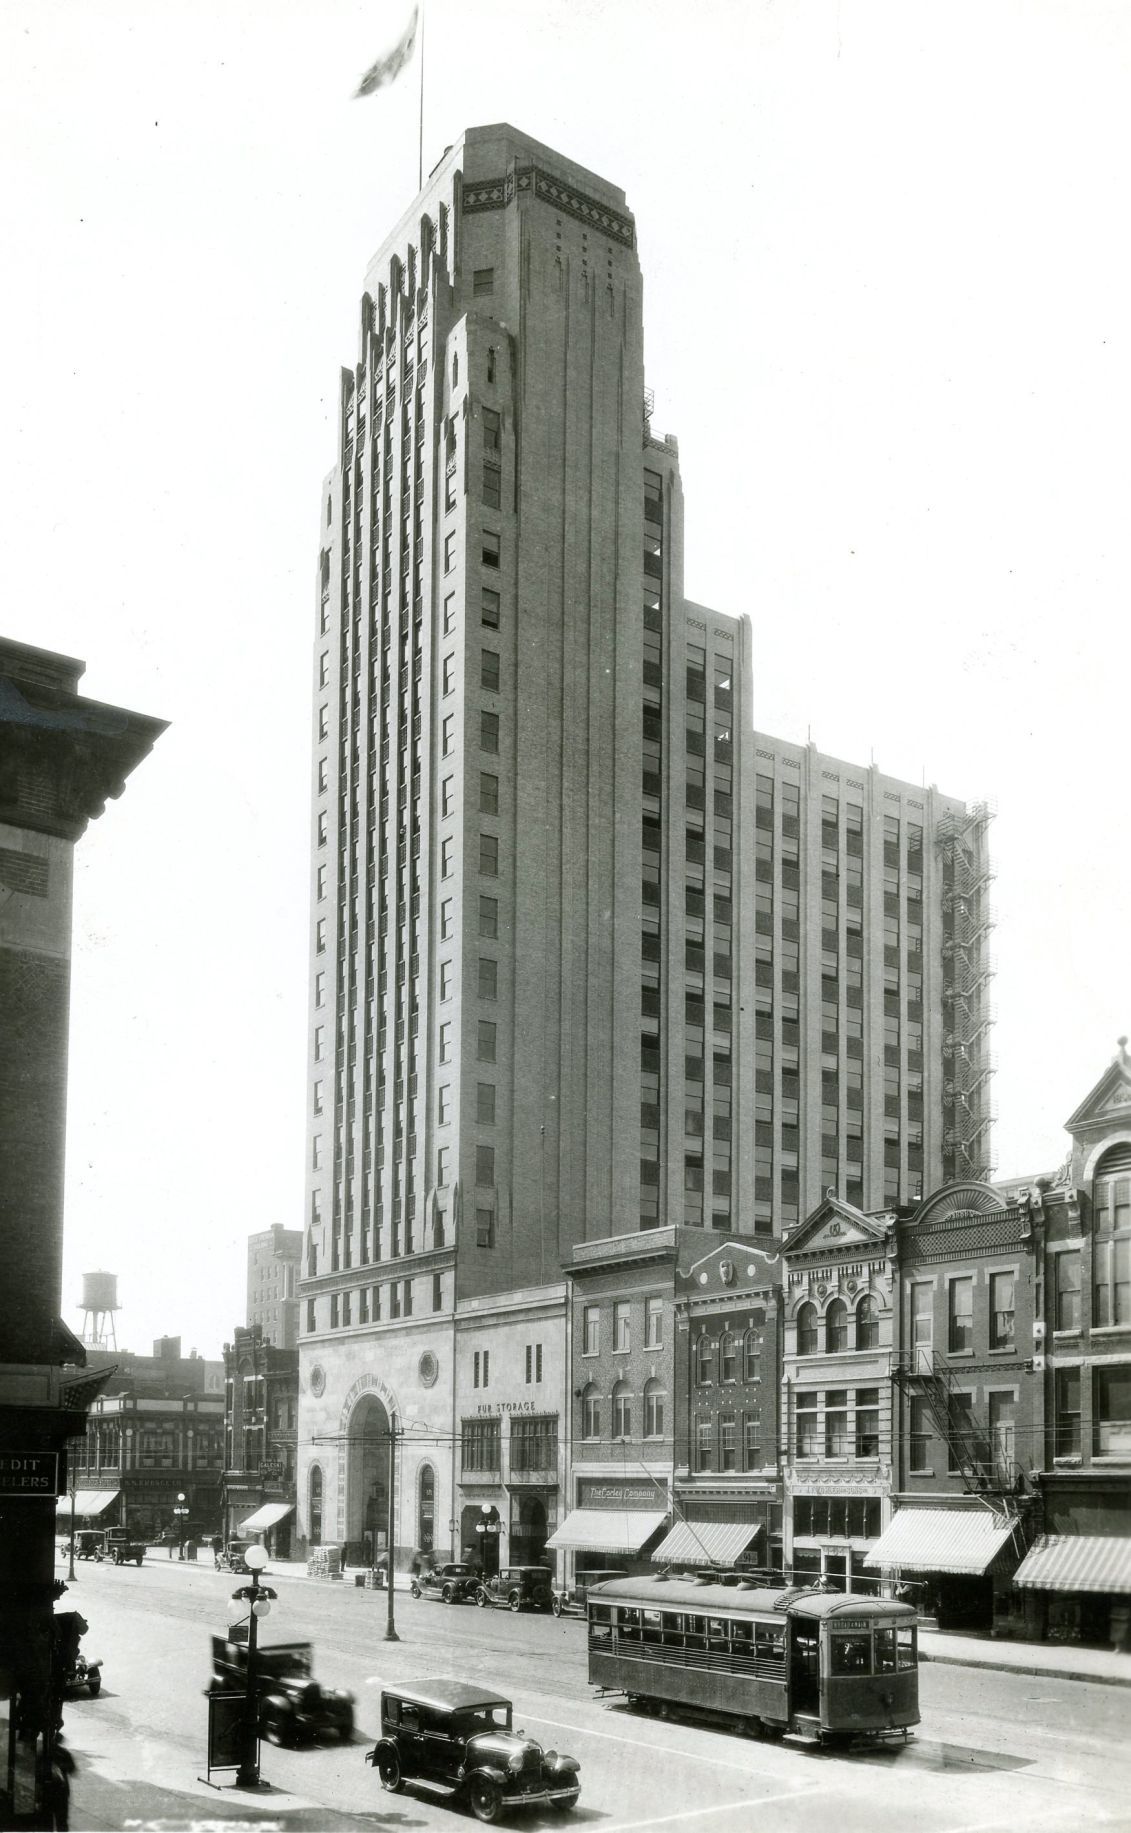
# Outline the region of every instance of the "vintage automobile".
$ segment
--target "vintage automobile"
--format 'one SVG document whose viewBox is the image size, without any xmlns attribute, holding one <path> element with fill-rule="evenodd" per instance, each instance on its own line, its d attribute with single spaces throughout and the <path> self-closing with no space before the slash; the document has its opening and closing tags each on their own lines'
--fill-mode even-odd
<svg viewBox="0 0 1131 1833">
<path fill-rule="evenodd" d="M 132 1562 L 140 1567 L 145 1556 L 146 1548 L 146 1541 L 134 1538 L 124 1526 L 107 1530 L 103 1533 L 103 1547 L 104 1557 L 111 1559 L 115 1565 L 121 1566 Z"/>
<path fill-rule="evenodd" d="M 104 1530 L 90 1528 L 76 1529 L 74 1537 L 76 1560 L 92 1559 L 100 1563 L 104 1557 Z M 59 1551 L 64 1557 L 68 1557 L 70 1552 L 71 1539 L 69 1534 L 59 1542 Z"/>
<path fill-rule="evenodd" d="M 233 1539 L 228 1541 L 214 1557 L 216 1569 L 224 1570 L 241 1575 L 247 1575 L 249 1571 L 245 1556 L 248 1549 L 256 1543 L 250 1539 Z"/>
<path fill-rule="evenodd" d="M 73 1698 L 86 1691 L 92 1698 L 97 1696 L 101 1687 L 101 1658 L 86 1657 L 79 1648 L 79 1642 L 88 1630 L 87 1620 L 77 1611 L 55 1612 L 53 1619 L 53 1667 L 61 1683 L 64 1697 Z"/>
<path fill-rule="evenodd" d="M 349 1743 L 354 1728 L 354 1699 L 348 1691 L 322 1687 L 312 1676 L 312 1651 L 310 1643 L 294 1642 L 257 1647 L 255 1661 L 255 1684 L 259 1702 L 258 1717 L 260 1735 L 274 1743 L 290 1747 L 328 1735 Z M 212 1637 L 213 1677 L 208 1691 L 241 1691 L 247 1687 L 247 1646 L 245 1625 L 227 1635 Z"/>
<path fill-rule="evenodd" d="M 475 1596 L 478 1579 L 470 1565 L 458 1562 L 441 1564 L 424 1570 L 410 1580 L 410 1590 L 413 1597 L 436 1597 L 447 1604 L 470 1602 Z"/>
<path fill-rule="evenodd" d="M 557 1618 L 568 1612 L 586 1616 L 586 1600 L 591 1586 L 628 1576 L 624 1569 L 601 1569 L 576 1572 L 572 1586 L 555 1587 L 553 1598 L 553 1613 Z"/>
<path fill-rule="evenodd" d="M 577 1759 L 546 1750 L 512 1726 L 512 1706 L 509 1700 L 476 1684 L 440 1678 L 381 1692 L 381 1737 L 364 1759 L 375 1767 L 384 1788 L 395 1793 L 408 1781 L 438 1784 L 461 1794 L 479 1820 L 490 1824 L 509 1808 L 522 1806 L 572 1809 L 581 1793 Z"/>
<path fill-rule="evenodd" d="M 489 1606 L 509 1608 L 513 1613 L 525 1609 L 549 1611 L 553 1603 L 552 1575 L 547 1568 L 539 1566 L 511 1566 L 502 1568 L 493 1578 L 478 1581 L 474 1600 L 481 1609 Z"/>
</svg>

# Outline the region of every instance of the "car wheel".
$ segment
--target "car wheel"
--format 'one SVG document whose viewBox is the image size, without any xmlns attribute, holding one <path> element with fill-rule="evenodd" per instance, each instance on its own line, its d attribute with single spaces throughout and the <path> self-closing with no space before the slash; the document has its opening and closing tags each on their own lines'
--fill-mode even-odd
<svg viewBox="0 0 1131 1833">
<path fill-rule="evenodd" d="M 268 1742 L 280 1747 L 288 1747 L 293 1741 L 292 1727 L 284 1716 L 275 1711 L 265 1716 L 262 1725 L 262 1734 Z"/>
<path fill-rule="evenodd" d="M 557 1618 L 561 1618 L 563 1609 L 561 1599 L 555 1596 L 552 1603 L 552 1607 L 553 1615 Z"/>
<path fill-rule="evenodd" d="M 568 1796 L 557 1799 L 551 1805 L 555 1811 L 563 1813 L 571 1811 L 576 1808 L 580 1792 L 579 1788 Z"/>
<path fill-rule="evenodd" d="M 379 1751 L 377 1766 L 382 1787 L 389 1792 L 399 1792 L 404 1786 L 399 1757 L 394 1749 L 389 1748 Z"/>
<path fill-rule="evenodd" d="M 489 1596 L 485 1590 L 481 1588 L 476 1592 L 475 1601 L 478 1608 L 487 1608 L 490 1602 Z"/>
<path fill-rule="evenodd" d="M 508 1607 L 512 1612 L 516 1613 L 520 1610 L 521 1604 L 521 1599 L 520 1594 L 516 1591 L 512 1591 L 508 1597 Z"/>
<path fill-rule="evenodd" d="M 473 1814 L 480 1821 L 489 1824 L 495 1822 L 498 1817 L 502 1803 L 498 1785 L 488 1776 L 474 1776 L 469 1785 L 469 1799 Z"/>
<path fill-rule="evenodd" d="M 455 1599 L 455 1594 L 453 1586 L 449 1584 L 445 1584 L 442 1589 L 441 1594 L 441 1601 L 449 1605 L 453 1603 Z"/>
<path fill-rule="evenodd" d="M 97 1696 L 100 1690 L 101 1684 L 101 1676 L 95 1676 L 90 1678 L 88 1682 L 89 1692 L 92 1698 Z"/>
<path fill-rule="evenodd" d="M 419 1599 L 421 1595 L 421 1591 L 419 1586 L 414 1580 L 410 1584 L 410 1593 L 413 1598 Z"/>
</svg>

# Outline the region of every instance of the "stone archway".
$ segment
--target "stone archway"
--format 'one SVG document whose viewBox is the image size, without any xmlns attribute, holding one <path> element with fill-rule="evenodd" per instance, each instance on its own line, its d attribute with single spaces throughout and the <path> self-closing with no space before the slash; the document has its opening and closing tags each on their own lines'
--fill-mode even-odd
<svg viewBox="0 0 1131 1833">
<path fill-rule="evenodd" d="M 351 1411 L 343 1445 L 345 1475 L 339 1513 L 344 1515 L 341 1536 L 345 1563 L 371 1566 L 387 1546 L 390 1425 L 388 1408 L 373 1391 L 362 1395 Z"/>
</svg>

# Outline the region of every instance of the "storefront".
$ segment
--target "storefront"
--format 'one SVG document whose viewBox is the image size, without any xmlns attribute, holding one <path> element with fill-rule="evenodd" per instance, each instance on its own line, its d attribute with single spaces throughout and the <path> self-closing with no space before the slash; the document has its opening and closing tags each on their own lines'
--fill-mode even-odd
<svg viewBox="0 0 1131 1833">
<path fill-rule="evenodd" d="M 1025 1596 L 1027 1632 L 1035 1638 L 1074 1641 L 1131 1652 L 1131 1538 L 1060 1535 L 1042 1535 L 1029 1551 L 1015 1574 L 1014 1584 Z"/>
<path fill-rule="evenodd" d="M 652 1571 L 650 1552 L 670 1518 L 663 1489 L 647 1479 L 614 1481 L 603 1478 L 578 1478 L 576 1488 L 576 1505 L 546 1542 L 547 1553 L 559 1553 L 558 1578 L 561 1583 L 585 1571 L 620 1568 L 632 1574 Z"/>
<path fill-rule="evenodd" d="M 900 1508 L 864 1558 L 865 1567 L 916 1587 L 915 1600 L 924 1615 L 936 1617 L 940 1629 L 992 1630 L 996 1613 L 995 1596 L 1001 1594 L 1000 1614 L 1008 1621 L 1010 1611 L 1011 1579 L 1023 1549 L 1021 1522 L 1017 1516 L 1006 1516 L 988 1506 L 933 1508 L 911 1506 Z"/>
</svg>

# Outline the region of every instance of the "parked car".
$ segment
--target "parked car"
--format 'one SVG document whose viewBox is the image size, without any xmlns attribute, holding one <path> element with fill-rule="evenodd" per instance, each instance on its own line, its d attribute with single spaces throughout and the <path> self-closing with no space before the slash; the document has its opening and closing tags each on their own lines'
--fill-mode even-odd
<svg viewBox="0 0 1131 1833">
<path fill-rule="evenodd" d="M 217 1569 L 225 1570 L 242 1575 L 247 1575 L 249 1571 L 245 1556 L 248 1549 L 256 1543 L 249 1539 L 234 1539 L 227 1542 L 215 1556 L 215 1565 Z"/>
<path fill-rule="evenodd" d="M 594 1585 L 626 1577 L 627 1573 L 621 1569 L 600 1569 L 576 1573 L 572 1586 L 555 1587 L 553 1598 L 553 1614 L 558 1617 L 566 1613 L 586 1614 L 586 1602 L 589 1589 Z"/>
<path fill-rule="evenodd" d="M 492 1823 L 508 1808 L 522 1806 L 573 1809 L 581 1792 L 577 1759 L 544 1749 L 512 1727 L 513 1709 L 508 1699 L 472 1683 L 437 1679 L 381 1692 L 381 1738 L 364 1760 L 375 1767 L 384 1788 L 395 1793 L 409 1780 L 440 1784 L 462 1795 L 479 1821 Z"/>
<path fill-rule="evenodd" d="M 120 1527 L 106 1530 L 103 1535 L 103 1547 L 104 1557 L 110 1558 L 115 1565 L 124 1565 L 132 1562 L 139 1566 L 143 1563 L 146 1550 L 146 1541 L 133 1537 L 125 1527 Z"/>
<path fill-rule="evenodd" d="M 53 1619 L 53 1665 L 57 1678 L 61 1681 L 64 1697 L 73 1698 L 84 1692 L 93 1698 L 97 1696 L 101 1687 L 101 1658 L 86 1657 L 79 1647 L 80 1640 L 87 1632 L 89 1625 L 79 1611 L 55 1612 Z"/>
<path fill-rule="evenodd" d="M 345 1743 L 351 1739 L 354 1725 L 354 1699 L 349 1691 L 324 1688 L 312 1677 L 312 1649 L 310 1643 L 295 1642 L 257 1647 L 255 1673 L 260 1736 L 281 1746 L 308 1743 L 322 1736 L 335 1736 Z M 247 1683 L 247 1653 L 246 1630 L 241 1628 L 240 1633 L 212 1637 L 213 1676 L 209 1691 L 243 1691 Z"/>
<path fill-rule="evenodd" d="M 490 1606 L 505 1607 L 515 1612 L 525 1609 L 549 1611 L 553 1603 L 552 1575 L 547 1568 L 539 1566 L 512 1566 L 502 1568 L 493 1578 L 478 1581 L 474 1600 L 482 1609 Z"/>
<path fill-rule="evenodd" d="M 438 1598 L 447 1604 L 471 1601 L 475 1596 L 478 1579 L 471 1566 L 465 1563 L 445 1563 L 426 1569 L 411 1579 L 410 1588 L 413 1597 L 427 1597 Z"/>
<path fill-rule="evenodd" d="M 92 1559 L 101 1563 L 104 1557 L 104 1529 L 76 1529 L 74 1537 L 76 1559 Z M 71 1538 L 69 1534 L 59 1542 L 59 1550 L 65 1558 L 70 1554 Z"/>
</svg>

